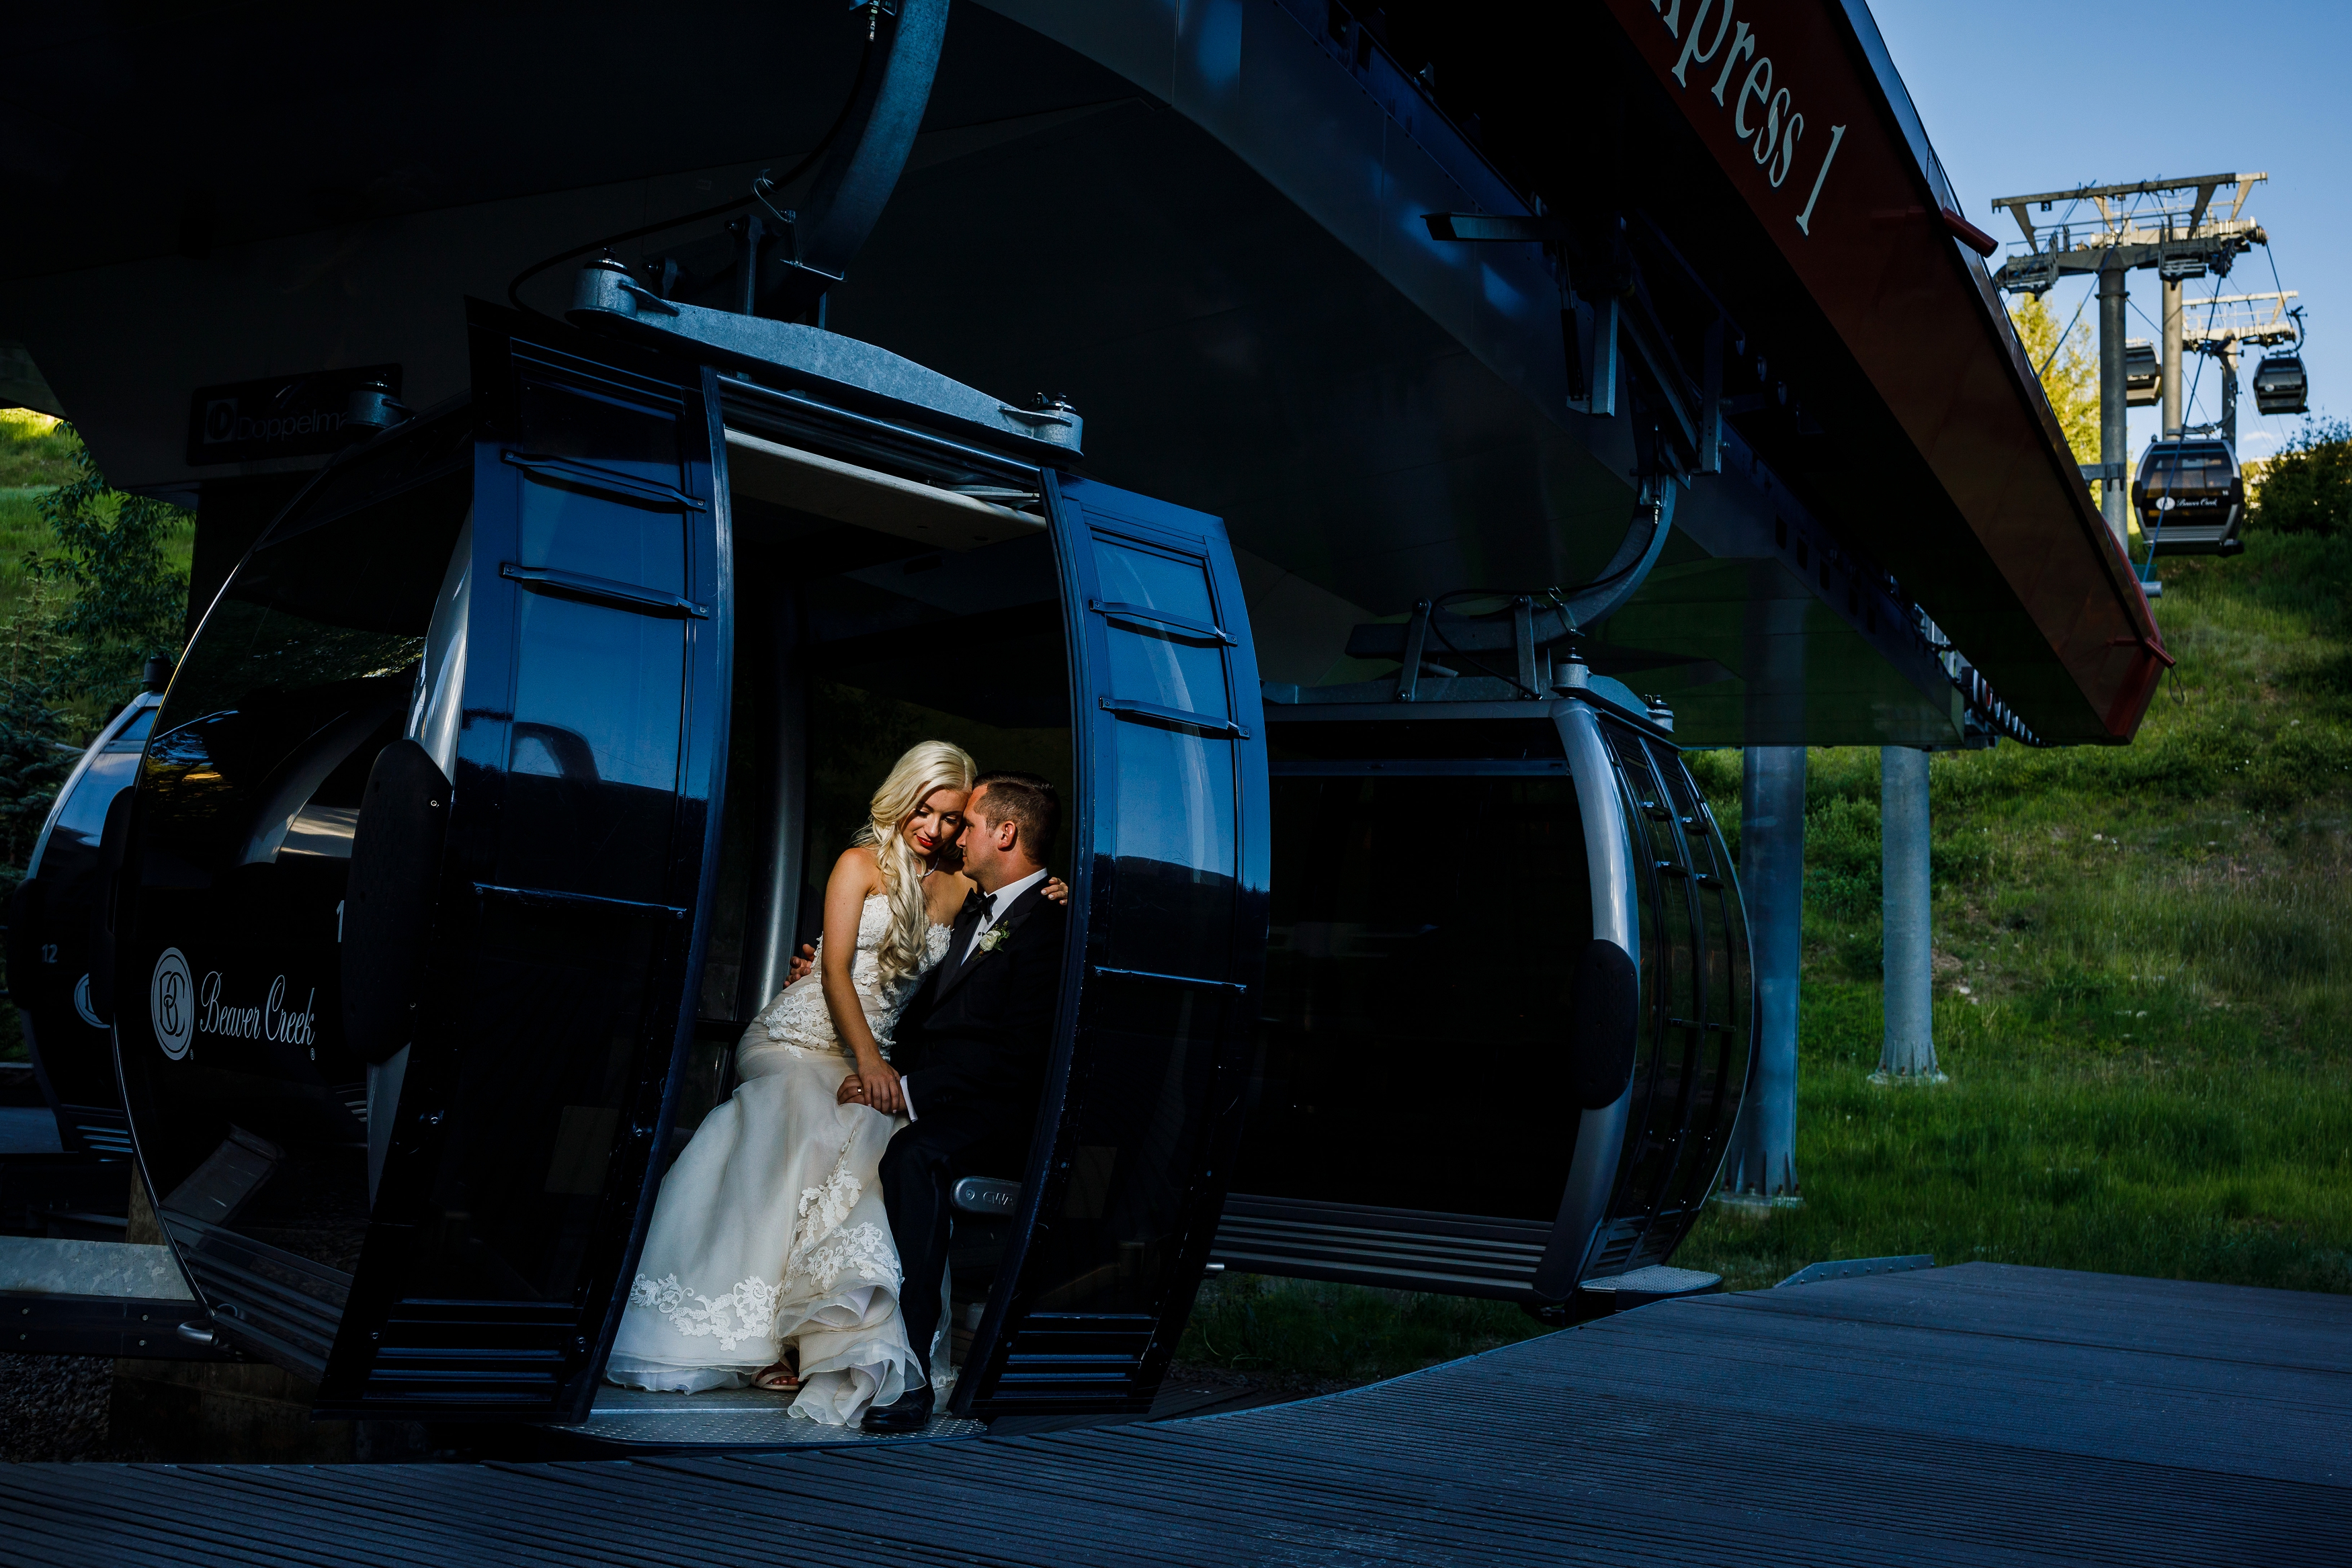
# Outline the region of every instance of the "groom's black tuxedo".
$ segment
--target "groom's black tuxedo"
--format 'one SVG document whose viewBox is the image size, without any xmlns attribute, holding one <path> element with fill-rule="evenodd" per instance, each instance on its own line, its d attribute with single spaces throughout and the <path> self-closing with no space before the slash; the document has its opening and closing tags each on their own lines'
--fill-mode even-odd
<svg viewBox="0 0 2352 1568">
<path fill-rule="evenodd" d="M 993 950 L 965 956 L 980 921 L 977 904 L 968 909 L 952 928 L 948 955 L 926 977 L 898 1019 L 893 1054 L 916 1119 L 892 1138 L 879 1167 L 886 1204 L 905 1272 L 899 1304 L 917 1356 L 927 1358 L 938 1325 L 949 1242 L 950 1188 L 965 1175 L 1020 1176 L 1045 1077 L 1061 978 L 1067 916 L 1064 906 L 1042 896 L 1042 883 L 1015 899 L 992 928 L 1004 934 Z"/>
<path fill-rule="evenodd" d="M 1066 916 L 1066 907 L 1044 896 L 1040 883 L 1015 898 L 993 928 L 1003 937 L 993 951 L 966 955 L 980 920 L 977 904 L 966 910 L 952 928 L 947 956 L 928 975 L 902 1012 L 895 1029 L 894 1064 L 906 1079 L 919 1125 L 936 1115 L 957 1117 L 969 1113 L 1011 1116 L 1024 1145 L 1044 1078 L 1059 987 Z"/>
</svg>

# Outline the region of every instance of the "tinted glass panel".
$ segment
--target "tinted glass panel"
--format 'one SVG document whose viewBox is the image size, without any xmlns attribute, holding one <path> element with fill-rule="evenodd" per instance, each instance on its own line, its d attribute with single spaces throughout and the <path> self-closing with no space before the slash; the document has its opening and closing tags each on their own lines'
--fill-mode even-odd
<svg viewBox="0 0 2352 1568">
<path fill-rule="evenodd" d="M 120 793 L 136 780 L 139 759 L 135 750 L 110 750 L 96 757 L 66 797 L 32 869 L 33 882 L 17 915 L 25 926 L 10 933 L 9 998 L 29 1024 L 26 1041 L 54 1099 L 61 1105 L 89 1107 L 114 1117 L 120 1107 L 111 1033 L 89 1021 L 91 976 L 100 957 L 96 939 L 100 901 L 108 883 L 100 854 L 106 813 Z M 59 1124 L 78 1143 L 89 1117 L 68 1115 Z"/>
<path fill-rule="evenodd" d="M 1117 695 L 1218 719 L 1230 717 L 1231 708 L 1222 649 L 1186 640 L 1181 634 L 1132 633 L 1114 621 L 1112 633 L 1106 639 L 1110 668 L 1109 689 Z"/>
<path fill-rule="evenodd" d="M 1560 1202 L 1578 1113 L 1565 1089 L 1567 961 L 1591 936 L 1589 873 L 1577 794 L 1567 778 L 1275 778 L 1272 927 L 1243 1155 L 1234 1191 L 1419 1210 L 1552 1219 Z M 1447 1149 L 1433 1140 L 1429 1097 L 1460 1090 L 1479 1130 L 1475 1149 Z"/>
<path fill-rule="evenodd" d="M 685 525 L 680 512 L 621 505 L 586 489 L 547 482 L 535 476 L 523 486 L 520 537 L 520 564 L 578 573 L 683 594 L 686 580 Z"/>
<path fill-rule="evenodd" d="M 1658 814 L 1666 809 L 1640 739 L 1628 732 L 1604 725 L 1604 734 L 1623 773 L 1626 810 L 1633 856 L 1641 947 L 1642 1006 L 1637 1027 L 1633 1097 L 1621 1164 L 1621 1189 L 1611 1211 L 1613 1217 L 1652 1211 L 1671 1171 L 1677 1139 L 1678 1119 L 1662 1125 L 1651 1111 L 1655 1105 L 1678 1104 L 1684 1046 L 1669 1030 L 1671 995 L 1670 945 L 1678 938 L 1664 914 Z"/>
<path fill-rule="evenodd" d="M 1231 710 L 1223 641 L 1183 627 L 1157 622 L 1141 614 L 1124 616 L 1107 611 L 1108 690 L 1118 696 L 1218 718 L 1230 717 Z M 1102 601 L 1163 614 L 1195 627 L 1213 627 L 1216 618 L 1206 570 L 1197 559 L 1173 558 L 1097 538 Z"/>
<path fill-rule="evenodd" d="M 1095 552 L 1102 601 L 1144 607 L 1201 624 L 1215 624 L 1213 603 L 1205 570 L 1198 559 L 1161 553 L 1097 535 Z"/>
<path fill-rule="evenodd" d="M 184 658 L 144 763 L 137 905 L 119 988 L 124 1073 L 143 1159 L 162 1211 L 209 1297 L 237 1303 L 252 1322 L 320 1355 L 365 1228 L 366 1064 L 343 1044 L 339 941 L 351 821 L 378 749 L 400 734 L 434 598 L 472 497 L 469 468 L 425 480 L 399 442 L 357 459 L 337 476 L 342 496 L 375 495 L 375 465 L 400 471 L 394 495 L 321 524 L 298 513 L 240 570 Z M 414 438 L 441 450 L 449 432 L 436 423 Z M 289 1305 L 257 1279 L 319 1304 Z"/>
<path fill-rule="evenodd" d="M 47 872 L 50 856 L 58 854 L 70 843 L 94 850 L 102 832 L 106 813 L 119 789 L 135 780 L 139 759 L 136 751 L 110 751 L 94 758 L 72 793 L 67 797 L 51 829 L 39 870 Z"/>
<path fill-rule="evenodd" d="M 1032 1303 L 1034 1311 L 1106 1313 L 1149 1311 L 1155 1305 L 1166 1249 L 1180 1242 L 1174 1229 L 1186 1189 L 1198 1172 L 1214 1099 L 1210 1093 L 1231 1002 L 1221 993 L 1098 976 L 1088 987 L 1082 1026 L 1087 1032 L 1090 1077 L 1071 1117 L 1076 1151 L 1062 1213 L 1044 1238 L 1055 1259 L 1049 1276 L 1058 1281 Z"/>
<path fill-rule="evenodd" d="M 1194 956 L 1223 970 L 1231 936 L 1235 793 L 1233 743 L 1139 723 L 1121 722 L 1115 730 L 1116 763 L 1111 836 L 1117 856 L 1108 951 L 1117 967 L 1165 970 L 1172 955 Z"/>
<path fill-rule="evenodd" d="M 516 595 L 519 608 L 509 808 L 528 813 L 538 831 L 507 835 L 501 861 L 502 882 L 655 903 L 665 902 L 677 775 L 686 623 L 528 592 Z"/>
<path fill-rule="evenodd" d="M 675 420 L 619 395 L 604 393 L 584 386 L 532 380 L 524 382 L 519 395 L 522 439 L 519 445 L 530 455 L 572 458 L 673 488 L 678 486 L 682 477 L 679 435 Z"/>
<path fill-rule="evenodd" d="M 644 615 L 534 593 L 520 595 L 513 768 L 521 772 L 668 791 L 677 786 L 677 731 L 682 706 L 684 632 L 681 621 Z"/>
<path fill-rule="evenodd" d="M 447 1132 L 429 1197 L 435 1213 L 408 1295 L 499 1300 L 567 1301 L 593 1236 L 642 1035 L 662 1020 L 646 1019 L 644 989 L 659 929 L 651 922 L 599 911 L 515 907 L 488 900 L 467 942 L 467 968 L 450 978 L 472 998 Z"/>
</svg>

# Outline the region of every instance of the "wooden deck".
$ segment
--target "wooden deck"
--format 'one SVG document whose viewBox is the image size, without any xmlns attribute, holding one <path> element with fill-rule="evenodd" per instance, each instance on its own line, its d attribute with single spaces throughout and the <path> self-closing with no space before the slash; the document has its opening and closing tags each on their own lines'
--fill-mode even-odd
<svg viewBox="0 0 2352 1568">
<path fill-rule="evenodd" d="M 2352 1561 L 2352 1298 L 1972 1264 L 1663 1303 L 1393 1381 L 1315 1400 L 1129 1426 L 736 1457 L 525 1465 L 294 1467 L 26 1466 L 0 1471 L 0 1563 L 423 1564 L 1183 1563 L 1452 1564 L 1555 1562 L 1624 1564 L 2296 1564 Z"/>
</svg>

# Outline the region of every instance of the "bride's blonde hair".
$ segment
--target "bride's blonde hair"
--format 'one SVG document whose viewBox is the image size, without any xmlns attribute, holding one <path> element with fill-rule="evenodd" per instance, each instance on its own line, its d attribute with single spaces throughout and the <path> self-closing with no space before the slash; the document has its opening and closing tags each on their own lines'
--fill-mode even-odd
<svg viewBox="0 0 2352 1568">
<path fill-rule="evenodd" d="M 933 740 L 919 743 L 902 755 L 870 799 L 868 821 L 856 831 L 852 842 L 873 848 L 891 921 L 877 955 L 884 978 L 898 978 L 920 968 L 929 924 L 920 882 L 925 869 L 922 859 L 907 841 L 903 830 L 909 818 L 930 794 L 945 788 L 969 795 L 977 774 L 976 763 L 963 749 L 949 742 Z"/>
</svg>

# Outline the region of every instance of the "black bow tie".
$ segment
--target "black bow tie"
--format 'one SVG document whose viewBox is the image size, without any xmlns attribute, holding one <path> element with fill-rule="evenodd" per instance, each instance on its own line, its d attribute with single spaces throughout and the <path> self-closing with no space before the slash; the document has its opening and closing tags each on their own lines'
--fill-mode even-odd
<svg viewBox="0 0 2352 1568">
<path fill-rule="evenodd" d="M 959 923 L 985 917 L 992 903 L 992 896 L 975 886 L 967 895 L 959 915 Z"/>
</svg>

